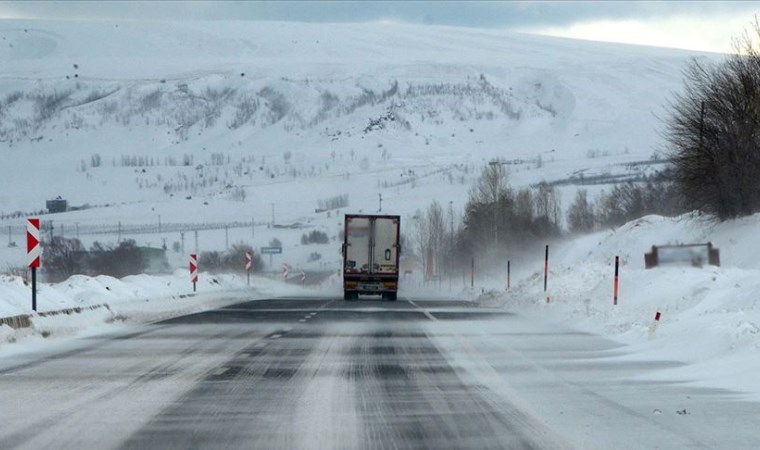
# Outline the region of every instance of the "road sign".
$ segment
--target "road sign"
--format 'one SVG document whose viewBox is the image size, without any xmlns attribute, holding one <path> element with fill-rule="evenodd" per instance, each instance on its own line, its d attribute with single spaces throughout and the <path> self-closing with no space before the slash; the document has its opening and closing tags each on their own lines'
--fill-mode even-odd
<svg viewBox="0 0 760 450">
<path fill-rule="evenodd" d="M 282 252 L 282 247 L 261 247 L 261 254 L 281 254 Z"/>
<path fill-rule="evenodd" d="M 198 280 L 198 269 L 197 254 L 191 254 L 189 261 L 189 268 L 191 280 L 193 284 L 195 290 L 195 284 Z"/>
<path fill-rule="evenodd" d="M 29 265 L 30 268 L 40 268 L 42 250 L 40 244 L 39 236 L 40 220 L 37 218 L 29 218 L 27 224 L 27 246 Z"/>
<path fill-rule="evenodd" d="M 39 234 L 40 222 L 39 218 L 29 218 L 27 224 L 27 247 L 29 262 L 29 267 L 31 268 L 32 288 L 32 310 L 37 311 L 36 269 L 40 267 L 41 263 L 41 256 L 42 250 L 40 244 Z"/>
<path fill-rule="evenodd" d="M 250 271 L 252 263 L 252 256 L 250 252 L 245 252 L 245 269 L 246 271 Z"/>
</svg>

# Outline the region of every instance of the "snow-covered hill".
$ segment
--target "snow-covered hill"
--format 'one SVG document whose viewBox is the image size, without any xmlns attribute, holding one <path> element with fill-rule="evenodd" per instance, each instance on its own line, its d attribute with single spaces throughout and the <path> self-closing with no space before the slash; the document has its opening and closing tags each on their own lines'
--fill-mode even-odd
<svg viewBox="0 0 760 450">
<path fill-rule="evenodd" d="M 22 218 L 7 215 L 41 210 L 45 200 L 61 195 L 74 206 L 89 205 L 97 208 L 42 217 L 72 235 L 81 226 L 132 224 L 256 221 L 256 230 L 232 229 L 227 237 L 218 231 L 201 234 L 201 249 L 220 248 L 227 241 L 253 240 L 257 248 L 276 236 L 289 247 L 290 261 L 299 262 L 315 250 L 297 248 L 301 232 L 273 231 L 263 224 L 302 222 L 337 236 L 340 222 L 326 213 L 314 213 L 320 203 L 348 193 L 350 211 L 376 211 L 382 194 L 384 210 L 408 217 L 434 199 L 461 212 L 470 185 L 482 165 L 493 159 L 518 163 L 509 166 L 512 185 L 519 186 L 577 176 L 638 171 L 643 167 L 625 164 L 648 159 L 661 148 L 656 115 L 680 83 L 680 69 L 693 53 L 468 29 L 382 24 L 317 24 L 230 22 L 167 23 L 159 22 L 61 22 L 0 20 L 0 180 L 0 228 L 11 224 L 9 242 L 22 241 Z M 151 245 L 178 242 L 179 233 L 126 236 Z M 1 263 L 15 265 L 24 262 L 21 248 L 0 250 Z M 563 187 L 566 206 L 577 188 Z M 330 256 L 322 265 L 338 258 L 330 247 L 319 251 Z M 81 236 L 86 245 L 96 237 Z"/>
</svg>

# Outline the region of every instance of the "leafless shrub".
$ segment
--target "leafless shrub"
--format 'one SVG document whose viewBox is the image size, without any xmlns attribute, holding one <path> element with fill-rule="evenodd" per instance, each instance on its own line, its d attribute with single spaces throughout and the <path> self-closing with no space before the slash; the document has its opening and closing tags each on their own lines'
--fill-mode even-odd
<svg viewBox="0 0 760 450">
<path fill-rule="evenodd" d="M 576 192 L 576 196 L 568 211 L 567 218 L 569 229 L 574 232 L 589 232 L 593 230 L 595 225 L 595 216 L 593 203 L 589 201 L 587 191 L 583 189 L 580 189 Z"/>
<path fill-rule="evenodd" d="M 324 199 L 318 200 L 318 209 L 323 211 L 328 210 L 343 208 L 349 206 L 349 198 L 348 194 L 343 194 Z"/>
</svg>

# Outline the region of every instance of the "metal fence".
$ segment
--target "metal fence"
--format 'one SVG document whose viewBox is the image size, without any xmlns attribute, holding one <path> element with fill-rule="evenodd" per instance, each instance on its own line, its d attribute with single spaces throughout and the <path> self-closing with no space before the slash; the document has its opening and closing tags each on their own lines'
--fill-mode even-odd
<svg viewBox="0 0 760 450">
<path fill-rule="evenodd" d="M 169 223 L 154 222 L 149 224 L 123 224 L 119 221 L 115 224 L 82 224 L 67 222 L 56 223 L 52 220 L 42 220 L 40 226 L 40 230 L 42 239 L 48 239 L 54 236 L 58 236 L 70 238 L 83 236 L 104 235 L 118 236 L 119 240 L 123 235 L 133 235 L 192 232 L 198 231 L 249 228 L 253 229 L 254 225 L 265 225 L 267 222 L 242 222 L 238 221 L 230 222 Z M 26 224 L 9 224 L 0 226 L 0 231 L 4 231 L 8 238 L 9 247 L 14 243 L 19 246 L 25 242 Z"/>
</svg>

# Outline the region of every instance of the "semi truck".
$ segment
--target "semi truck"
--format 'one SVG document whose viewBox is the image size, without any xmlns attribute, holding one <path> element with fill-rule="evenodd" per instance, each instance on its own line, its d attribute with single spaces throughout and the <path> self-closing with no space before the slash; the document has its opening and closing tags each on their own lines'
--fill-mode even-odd
<svg viewBox="0 0 760 450">
<path fill-rule="evenodd" d="M 343 283 L 345 300 L 356 300 L 360 294 L 381 295 L 384 300 L 396 301 L 397 297 L 399 275 L 400 233 L 400 216 L 392 215 L 369 215 L 345 214 L 344 241 L 342 248 L 343 258 Z"/>
</svg>

